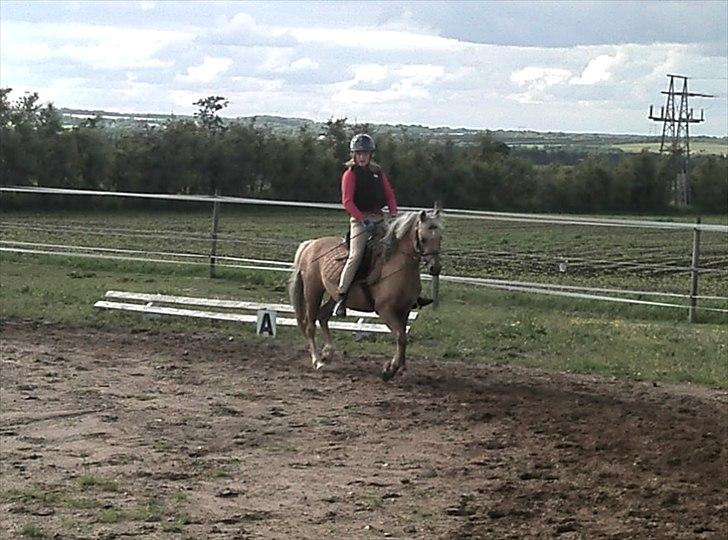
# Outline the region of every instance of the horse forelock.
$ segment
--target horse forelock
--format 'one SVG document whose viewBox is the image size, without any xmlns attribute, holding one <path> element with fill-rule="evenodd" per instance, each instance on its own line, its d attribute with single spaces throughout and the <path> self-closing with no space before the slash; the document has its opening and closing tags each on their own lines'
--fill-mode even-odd
<svg viewBox="0 0 728 540">
<path fill-rule="evenodd" d="M 398 244 L 401 239 L 408 235 L 412 228 L 416 226 L 420 212 L 416 211 L 401 214 L 391 222 L 389 224 L 382 240 L 385 246 L 385 255 L 387 259 L 395 251 Z M 442 220 L 440 216 L 427 212 L 427 219 L 433 223 L 430 223 L 439 229 L 443 228 Z"/>
</svg>

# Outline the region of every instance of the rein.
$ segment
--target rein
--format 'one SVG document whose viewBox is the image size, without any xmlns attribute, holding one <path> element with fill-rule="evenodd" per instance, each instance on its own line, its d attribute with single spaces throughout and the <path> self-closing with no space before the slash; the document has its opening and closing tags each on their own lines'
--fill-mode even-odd
<svg viewBox="0 0 728 540">
<path fill-rule="evenodd" d="M 413 248 L 414 254 L 405 252 L 401 250 L 397 250 L 397 252 L 410 258 L 414 261 L 418 263 L 423 259 L 427 261 L 435 257 L 439 257 L 441 251 L 426 252 L 423 248 L 419 228 L 416 227 L 413 244 Z"/>
<path fill-rule="evenodd" d="M 421 235 L 420 237 L 419 227 L 416 230 L 414 246 L 414 250 L 417 254 L 417 258 L 423 258 L 426 260 L 431 259 L 434 257 L 439 257 L 440 252 L 439 250 L 431 252 L 425 252 L 422 246 Z"/>
</svg>

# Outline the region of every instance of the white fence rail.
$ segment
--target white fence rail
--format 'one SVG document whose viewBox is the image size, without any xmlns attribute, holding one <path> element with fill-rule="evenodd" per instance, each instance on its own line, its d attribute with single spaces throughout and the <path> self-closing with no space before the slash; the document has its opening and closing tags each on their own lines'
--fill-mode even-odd
<svg viewBox="0 0 728 540">
<path fill-rule="evenodd" d="M 632 220 L 605 218 L 579 217 L 559 215 L 479 211 L 462 209 L 447 209 L 447 216 L 456 218 L 511 221 L 569 225 L 586 225 L 610 227 L 629 227 L 649 229 L 669 229 L 696 230 L 728 233 L 728 225 L 669 222 L 642 220 Z M 0 187 L 0 192 L 19 193 L 114 197 L 166 200 L 212 203 L 216 202 L 223 203 L 257 205 L 294 207 L 320 209 L 341 210 L 341 204 L 232 197 L 226 196 L 213 196 L 174 194 L 99 191 L 74 189 L 18 186 Z M 418 210 L 421 208 L 405 207 L 400 208 L 406 211 Z"/>
<path fill-rule="evenodd" d="M 292 262 L 238 257 L 220 256 L 213 252 L 204 254 L 107 248 L 94 246 L 22 242 L 3 239 L 0 243 L 0 252 L 4 252 L 145 262 L 199 265 L 211 265 L 211 274 L 216 267 L 289 272 Z M 728 297 L 712 295 L 698 295 L 696 284 L 687 295 L 667 292 L 590 287 L 443 275 L 441 281 L 480 286 L 517 292 L 682 309 L 689 309 L 692 321 L 695 309 L 728 313 L 728 309 L 697 306 L 697 300 L 728 301 Z M 693 231 L 698 240 L 700 232 L 714 232 L 728 234 L 728 226 L 715 224 L 689 223 L 529 214 L 447 209 L 448 218 L 510 221 L 554 225 L 571 225 Z M 121 197 L 211 203 L 245 204 L 340 210 L 339 204 L 284 201 L 231 197 L 119 192 L 29 187 L 0 187 L 0 192 L 73 196 Z M 692 272 L 695 283 L 699 273 L 718 272 L 722 270 L 692 266 L 676 267 L 671 268 Z M 146 237 L 150 231 L 132 231 L 126 229 L 103 234 L 130 236 L 139 235 Z M 649 300 L 643 297 L 654 298 L 666 297 L 689 300 L 686 304 Z M 195 240 L 210 241 L 210 235 L 194 235 Z M 218 239 L 217 230 L 212 230 L 212 238 Z M 416 210 L 404 206 L 402 210 Z M 692 251 L 700 248 L 695 243 Z"/>
</svg>

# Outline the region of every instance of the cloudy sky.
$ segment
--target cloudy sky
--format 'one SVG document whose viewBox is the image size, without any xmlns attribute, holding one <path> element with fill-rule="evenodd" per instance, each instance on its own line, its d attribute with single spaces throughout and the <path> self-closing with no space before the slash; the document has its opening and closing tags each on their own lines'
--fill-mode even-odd
<svg viewBox="0 0 728 540">
<path fill-rule="evenodd" d="M 706 122 L 691 127 L 694 134 L 728 136 L 728 4 L 725 0 L 639 1 L 365 1 L 234 2 L 112 1 L 0 1 L 0 86 L 14 88 L 14 97 L 25 91 L 37 91 L 43 102 L 51 101 L 57 106 L 125 112 L 193 113 L 193 101 L 209 95 L 224 95 L 230 102 L 224 116 L 267 114 L 324 120 L 344 117 L 358 122 L 571 132 L 660 133 L 661 125 L 646 118 L 649 105 L 664 105 L 669 73 L 691 76 L 690 90 L 718 95 L 716 99 L 691 99 L 691 106 L 706 110 Z"/>
</svg>

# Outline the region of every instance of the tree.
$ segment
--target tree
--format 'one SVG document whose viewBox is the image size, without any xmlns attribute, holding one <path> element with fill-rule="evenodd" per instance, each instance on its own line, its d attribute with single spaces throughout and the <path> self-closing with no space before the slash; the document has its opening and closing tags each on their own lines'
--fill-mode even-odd
<svg viewBox="0 0 728 540">
<path fill-rule="evenodd" d="M 221 187 L 222 170 L 224 166 L 224 150 L 221 139 L 225 128 L 222 119 L 218 116 L 218 112 L 225 108 L 229 103 L 227 99 L 221 96 L 208 96 L 207 98 L 201 99 L 193 103 L 200 108 L 194 115 L 198 120 L 203 134 L 203 149 L 201 162 L 203 166 L 202 175 L 208 179 L 208 194 L 215 195 Z"/>
<path fill-rule="evenodd" d="M 578 212 L 597 212 L 609 210 L 610 204 L 610 196 L 613 184 L 613 176 L 607 164 L 590 156 L 574 167 L 574 183 L 573 187 L 575 199 L 578 203 Z"/>
<path fill-rule="evenodd" d="M 348 160 L 349 152 L 349 135 L 346 126 L 347 117 L 334 120 L 330 118 L 326 123 L 325 139 L 330 148 L 333 158 L 343 163 Z"/>
<path fill-rule="evenodd" d="M 9 95 L 12 90 L 11 88 L 0 88 L 0 128 L 4 129 L 10 127 L 11 121 L 12 107 L 8 98 Z"/>
<path fill-rule="evenodd" d="M 697 210 L 713 213 L 728 214 L 728 158 L 721 156 L 709 156 L 698 165 L 693 173 L 692 177 L 694 192 L 694 204 Z"/>
<path fill-rule="evenodd" d="M 218 112 L 227 107 L 229 103 L 227 99 L 221 96 L 209 96 L 192 103 L 200 108 L 194 115 L 198 120 L 203 128 L 210 132 L 221 132 L 224 128 L 224 124 L 222 119 L 218 116 Z"/>
</svg>

